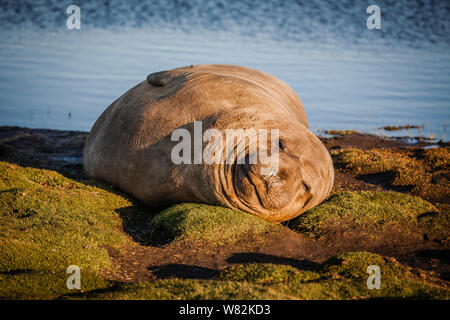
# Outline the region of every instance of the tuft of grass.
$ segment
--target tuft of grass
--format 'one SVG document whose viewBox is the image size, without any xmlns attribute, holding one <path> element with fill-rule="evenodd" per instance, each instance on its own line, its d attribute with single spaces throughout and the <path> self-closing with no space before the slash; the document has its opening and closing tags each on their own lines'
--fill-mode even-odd
<svg viewBox="0 0 450 320">
<path fill-rule="evenodd" d="M 65 272 L 71 264 L 81 267 L 83 286 L 86 290 L 106 285 L 100 274 L 105 270 L 110 269 L 110 259 L 105 247 L 109 246 L 120 250 L 121 246 L 132 243 L 121 228 L 121 221 L 116 211 L 133 205 L 125 198 L 92 185 L 88 185 L 65 177 L 53 171 L 22 167 L 4 162 L 0 162 L 0 280 L 2 284 L 0 288 L 0 297 L 16 298 L 53 298 L 68 291 L 65 282 L 69 275 Z"/>
<path fill-rule="evenodd" d="M 401 130 L 416 129 L 422 129 L 423 127 L 423 125 L 414 125 L 406 124 L 408 125 L 398 126 L 386 126 L 378 128 L 378 129 L 382 129 L 388 131 L 397 131 Z"/>
<path fill-rule="evenodd" d="M 315 238 L 319 238 L 325 235 L 328 229 L 327 226 L 343 221 L 346 223 L 351 222 L 362 228 L 369 229 L 371 234 L 376 235 L 378 230 L 385 226 L 389 226 L 393 229 L 403 230 L 401 232 L 410 232 L 420 236 L 424 233 L 430 234 L 437 237 L 446 237 L 450 228 L 450 219 L 448 213 L 441 213 L 430 203 L 418 197 L 395 192 L 353 192 L 347 191 L 337 193 L 333 195 L 326 201 L 289 222 L 290 228 Z M 420 229 L 423 233 L 417 233 Z"/>
<path fill-rule="evenodd" d="M 246 237 L 260 237 L 272 231 L 275 231 L 282 227 L 266 221 L 258 217 L 238 211 L 222 207 L 201 204 L 187 203 L 183 203 L 171 207 L 161 212 L 154 217 L 150 223 L 150 228 L 154 239 L 174 241 L 172 240 L 199 240 L 206 241 L 216 244 L 222 244 L 235 242 Z"/>
<path fill-rule="evenodd" d="M 422 158 L 425 163 L 430 167 L 432 171 L 450 171 L 450 148 L 440 148 L 434 148 L 422 150 L 418 153 L 418 158 Z"/>
<path fill-rule="evenodd" d="M 355 130 L 324 130 L 323 132 L 326 134 L 336 136 L 345 136 L 354 134 L 358 134 L 361 133 Z"/>
</svg>

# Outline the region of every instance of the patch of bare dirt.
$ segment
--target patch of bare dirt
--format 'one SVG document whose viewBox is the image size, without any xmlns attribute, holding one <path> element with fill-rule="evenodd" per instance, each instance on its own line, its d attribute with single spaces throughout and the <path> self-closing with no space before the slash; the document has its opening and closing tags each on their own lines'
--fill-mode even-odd
<svg viewBox="0 0 450 320">
<path fill-rule="evenodd" d="M 267 234 L 263 239 L 246 239 L 234 244 L 218 246 L 207 242 L 177 241 L 163 245 L 154 244 L 134 246 L 126 249 L 122 252 L 118 252 L 109 248 L 109 252 L 115 272 L 108 275 L 109 279 L 119 281 L 138 281 L 165 278 L 181 278 L 210 279 L 215 277 L 219 271 L 234 264 L 251 263 L 268 263 L 290 265 L 302 270 L 313 270 L 319 267 L 319 264 L 336 255 L 351 251 L 367 251 L 393 257 L 407 266 L 435 272 L 441 284 L 448 285 L 450 280 L 449 255 L 448 243 L 444 243 L 430 239 L 424 239 L 422 235 L 412 237 L 408 234 L 386 226 L 374 236 L 368 229 L 362 229 L 351 222 L 342 221 L 328 226 L 328 233 L 322 239 L 313 239 L 287 229 Z"/>
</svg>

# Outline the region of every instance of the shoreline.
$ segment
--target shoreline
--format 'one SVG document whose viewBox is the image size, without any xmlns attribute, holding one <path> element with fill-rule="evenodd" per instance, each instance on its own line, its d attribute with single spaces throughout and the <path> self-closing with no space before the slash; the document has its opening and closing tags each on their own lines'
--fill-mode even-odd
<svg viewBox="0 0 450 320">
<path fill-rule="evenodd" d="M 83 176 L 82 168 L 78 165 L 82 164 L 82 149 L 89 132 L 85 131 L 49 129 L 41 128 L 37 129 L 17 126 L 0 126 L 0 160 L 13 162 L 19 164 L 52 170 L 63 171 L 78 178 Z M 450 147 L 450 142 L 430 140 L 419 137 L 397 136 L 390 137 L 361 132 L 349 129 L 351 130 L 321 130 L 317 135 L 330 152 L 342 148 L 359 148 L 364 150 L 371 148 L 421 148 Z"/>
</svg>

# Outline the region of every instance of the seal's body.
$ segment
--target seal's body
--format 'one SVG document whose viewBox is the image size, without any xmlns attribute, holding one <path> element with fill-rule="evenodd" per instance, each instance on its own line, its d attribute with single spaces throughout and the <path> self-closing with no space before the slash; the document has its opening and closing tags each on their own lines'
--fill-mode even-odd
<svg viewBox="0 0 450 320">
<path fill-rule="evenodd" d="M 323 144 L 309 129 L 304 107 L 294 91 L 286 84 L 274 77 L 259 71 L 242 67 L 222 65 L 198 65 L 150 74 L 147 79 L 128 91 L 109 106 L 95 123 L 87 139 L 83 155 L 83 165 L 86 174 L 90 177 L 108 182 L 125 191 L 151 206 L 161 206 L 183 202 L 197 202 L 225 206 L 257 215 L 269 221 L 283 221 L 293 218 L 324 200 L 331 190 L 334 176 L 331 158 Z M 202 130 L 215 129 L 225 134 L 227 129 L 279 129 L 279 154 L 278 171 L 265 175 L 260 169 L 266 164 L 217 163 L 175 164 L 172 155 L 173 148 L 180 142 L 170 139 L 175 129 L 186 129 L 194 135 L 195 121 L 202 121 Z M 250 139 L 244 150 L 248 158 L 250 150 Z M 205 141 L 203 148 L 208 147 Z"/>
</svg>

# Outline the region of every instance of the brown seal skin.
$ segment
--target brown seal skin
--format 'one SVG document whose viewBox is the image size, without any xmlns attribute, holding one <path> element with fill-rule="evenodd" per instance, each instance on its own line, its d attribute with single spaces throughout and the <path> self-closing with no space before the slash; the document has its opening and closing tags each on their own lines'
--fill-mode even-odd
<svg viewBox="0 0 450 320">
<path fill-rule="evenodd" d="M 225 206 L 259 216 L 269 221 L 279 222 L 293 218 L 323 201 L 331 190 L 334 178 L 333 164 L 330 156 L 323 144 L 309 129 L 305 111 L 302 103 L 294 91 L 279 79 L 259 71 L 243 67 L 224 65 L 196 65 L 150 74 L 147 79 L 128 91 L 109 106 L 95 123 L 87 139 L 83 154 L 83 166 L 87 176 L 108 182 L 136 197 L 148 205 L 158 207 L 184 202 L 194 202 Z M 221 164 L 174 164 L 171 158 L 172 148 L 180 142 L 171 140 L 171 133 L 178 128 L 185 128 L 193 135 L 194 121 L 202 120 L 203 131 L 209 128 L 219 129 L 225 135 L 225 129 L 278 129 L 280 138 L 279 149 L 279 169 L 275 175 L 261 175 L 261 164 Z M 247 143 L 246 152 L 250 150 Z"/>
</svg>

